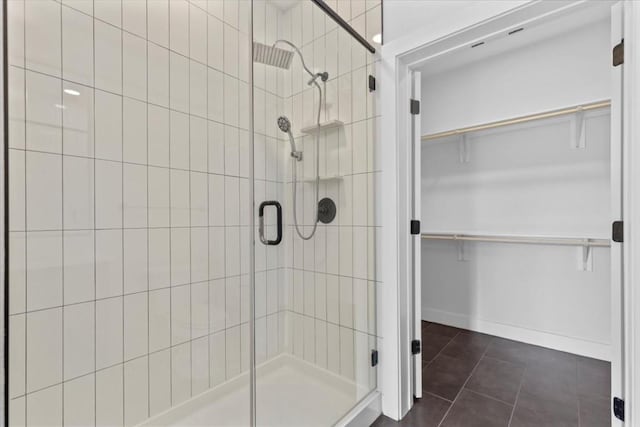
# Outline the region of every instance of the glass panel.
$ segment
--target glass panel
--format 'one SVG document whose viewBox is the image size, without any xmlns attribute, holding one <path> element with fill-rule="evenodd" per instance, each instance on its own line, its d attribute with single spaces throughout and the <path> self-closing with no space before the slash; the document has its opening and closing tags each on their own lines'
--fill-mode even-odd
<svg viewBox="0 0 640 427">
<path fill-rule="evenodd" d="M 70 1 L 8 0 L 10 131 L 10 280 L 9 417 L 12 426 L 73 425 L 250 425 L 249 362 L 249 255 L 251 251 L 249 220 L 249 45 L 250 1 L 196 1 L 176 0 Z"/>
<path fill-rule="evenodd" d="M 371 367 L 372 352 L 376 349 L 375 276 L 375 241 L 373 135 L 375 120 L 373 97 L 368 90 L 368 75 L 373 73 L 373 56 L 310 1 L 287 1 L 253 0 L 254 77 L 254 177 L 256 210 L 264 201 L 276 201 L 282 206 L 283 236 L 280 245 L 268 245 L 261 242 L 260 231 L 256 237 L 255 315 L 257 425 L 304 425 L 333 425 L 376 386 L 376 368 Z M 368 18 L 372 32 L 379 27 L 379 3 L 362 4 L 362 12 L 349 4 L 345 19 L 364 35 Z M 277 209 L 268 205 L 264 210 L 264 239 L 273 240 L 277 237 Z M 326 222 L 316 221 L 317 212 Z"/>
</svg>

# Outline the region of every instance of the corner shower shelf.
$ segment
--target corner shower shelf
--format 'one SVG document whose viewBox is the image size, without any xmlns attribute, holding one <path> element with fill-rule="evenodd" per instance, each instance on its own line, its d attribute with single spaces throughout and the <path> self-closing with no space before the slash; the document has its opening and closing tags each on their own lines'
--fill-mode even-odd
<svg viewBox="0 0 640 427">
<path fill-rule="evenodd" d="M 312 134 L 320 130 L 320 131 L 337 127 L 344 125 L 344 122 L 337 120 L 333 120 L 321 123 L 320 122 L 320 126 L 315 125 L 302 128 L 300 132 L 304 134 Z"/>
</svg>

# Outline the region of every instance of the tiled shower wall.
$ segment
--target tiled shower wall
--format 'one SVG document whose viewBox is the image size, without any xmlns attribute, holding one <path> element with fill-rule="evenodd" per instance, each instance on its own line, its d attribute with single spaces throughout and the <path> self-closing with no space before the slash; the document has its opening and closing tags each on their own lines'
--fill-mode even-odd
<svg viewBox="0 0 640 427">
<path fill-rule="evenodd" d="M 374 213 L 376 181 L 381 177 L 375 162 L 376 131 L 378 119 L 375 93 L 368 90 L 368 75 L 375 76 L 378 56 L 370 53 L 311 2 L 302 2 L 286 12 L 281 28 L 282 36 L 300 46 L 306 62 L 313 72 L 325 71 L 329 73 L 321 115 L 321 122 L 339 120 L 345 124 L 320 133 L 320 198 L 329 197 L 337 204 L 337 219 L 327 225 L 320 223 L 314 238 L 305 241 L 298 237 L 292 223 L 291 170 L 287 176 L 287 250 L 286 351 L 300 358 L 355 381 L 359 398 L 376 387 L 375 369 L 371 367 L 371 351 L 376 349 L 376 299 L 375 238 L 380 224 Z M 311 232 L 314 218 L 315 188 L 315 136 L 301 134 L 299 129 L 315 125 L 318 99 L 317 90 L 307 85 L 308 77 L 301 67 L 298 58 L 294 58 L 291 72 L 285 76 L 285 109 L 293 124 L 293 132 L 303 144 L 304 161 L 297 163 L 298 175 L 304 184 L 298 186 L 298 217 L 305 235 Z M 381 32 L 381 2 L 377 0 L 340 0 L 327 3 L 371 43 L 373 36 Z"/>
<path fill-rule="evenodd" d="M 9 0 L 10 192 L 10 411 L 11 425 L 134 425 L 248 369 L 249 173 L 248 1 L 122 0 Z M 283 347 L 285 314 L 281 311 L 284 250 L 257 254 L 257 361 L 277 355 Z M 264 171 L 257 186 L 275 195 L 282 175 L 276 143 L 264 145 Z M 264 94 L 270 106 L 285 105 L 275 89 Z"/>
</svg>

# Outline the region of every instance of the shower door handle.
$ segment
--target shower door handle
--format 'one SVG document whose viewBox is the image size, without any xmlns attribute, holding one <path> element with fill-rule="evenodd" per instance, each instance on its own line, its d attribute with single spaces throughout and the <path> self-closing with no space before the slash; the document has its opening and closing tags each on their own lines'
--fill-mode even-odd
<svg viewBox="0 0 640 427">
<path fill-rule="evenodd" d="M 281 242 L 282 238 L 282 209 L 280 203 L 277 201 L 265 201 L 260 204 L 258 213 L 259 219 L 259 236 L 262 243 L 266 245 L 277 245 Z M 265 238 L 264 233 L 264 209 L 268 206 L 275 206 L 277 213 L 277 238 L 274 240 L 269 240 Z"/>
</svg>

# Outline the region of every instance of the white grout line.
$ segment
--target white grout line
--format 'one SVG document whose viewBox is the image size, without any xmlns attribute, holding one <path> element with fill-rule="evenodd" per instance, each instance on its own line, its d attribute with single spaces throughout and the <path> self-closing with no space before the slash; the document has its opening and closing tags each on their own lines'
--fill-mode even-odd
<svg viewBox="0 0 640 427">
<path fill-rule="evenodd" d="M 126 313 L 125 280 L 125 232 L 124 228 L 125 220 L 124 214 L 125 210 L 124 205 L 124 188 L 125 184 L 124 173 L 124 166 L 123 162 L 124 158 L 124 97 L 120 96 L 121 120 L 121 143 L 120 152 L 121 190 L 121 213 L 122 265 L 122 345 L 122 357 L 124 361 L 126 350 L 126 343 L 125 339 L 127 322 Z M 125 365 L 123 362 L 122 369 L 122 423 L 126 426 L 126 397 L 126 388 Z M 120 61 L 120 74 L 121 93 L 124 94 L 124 39 L 121 29 L 120 36 L 120 52 L 121 56 Z M 121 0 L 122 11 L 121 18 L 121 26 L 124 27 L 124 0 Z"/>
<path fill-rule="evenodd" d="M 61 377 L 64 382 L 65 374 L 64 368 L 65 364 L 65 313 L 64 303 L 65 301 L 64 282 L 64 239 L 65 235 L 63 231 L 61 234 L 61 273 L 62 277 L 61 286 L 62 303 L 61 316 L 61 320 L 62 358 Z M 60 160 L 61 164 L 61 216 L 62 228 L 64 229 L 65 222 L 64 213 L 64 157 L 62 156 Z M 63 30 L 62 7 L 60 10 L 60 54 L 61 76 L 64 76 L 64 66 L 63 53 L 64 49 L 63 36 Z M 60 122 L 61 152 L 64 152 L 64 108 L 60 112 Z M 61 415 L 63 425 L 64 425 L 65 403 L 65 386 L 63 382 L 61 389 L 61 398 L 62 402 Z M 60 97 L 59 101 L 62 106 L 64 103 L 63 81 L 60 80 Z"/>
<path fill-rule="evenodd" d="M 149 104 L 148 106 L 149 90 L 148 74 L 149 64 L 149 48 L 148 43 L 145 43 L 145 61 L 146 65 L 145 74 L 145 95 L 146 99 L 145 110 L 145 117 L 146 121 L 145 125 L 146 141 L 146 180 L 146 224 L 147 276 L 147 366 L 147 418 L 151 417 L 151 344 L 150 340 L 151 322 L 151 299 L 149 265 L 150 256 L 149 255 L 150 250 L 149 239 L 149 226 L 150 222 L 149 215 L 149 132 Z M 149 36 L 148 4 L 145 2 L 145 39 L 148 40 Z"/>
<path fill-rule="evenodd" d="M 169 292 L 169 343 L 173 346 L 173 331 L 174 327 L 173 322 L 173 290 L 172 275 L 173 271 L 172 262 L 172 228 L 171 177 L 171 171 L 169 171 L 169 184 L 168 188 L 169 206 L 169 280 L 169 284 L 171 288 Z M 173 356 L 174 352 L 172 347 L 169 353 L 169 405 L 171 408 L 174 404 L 173 387 L 173 373 L 174 365 Z M 170 2 L 167 2 L 167 45 L 171 45 L 171 18 Z M 169 51 L 168 58 L 168 98 L 167 106 L 171 106 L 171 59 Z M 169 151 L 169 166 L 171 166 L 171 111 L 169 111 L 168 129 Z M 149 65 L 147 62 L 147 70 L 149 70 Z M 147 73 L 147 79 L 149 71 Z"/>
<path fill-rule="evenodd" d="M 97 299 L 97 265 L 96 261 L 97 255 L 96 231 L 93 230 L 93 250 L 94 292 L 93 291 L 94 308 L 94 363 L 93 367 L 94 371 L 94 385 L 93 383 L 94 401 L 94 425 L 98 425 L 98 378 L 96 369 L 97 367 L 97 345 L 98 337 L 97 310 L 98 304 Z M 93 227 L 96 227 L 96 175 L 95 142 L 95 126 L 93 126 L 92 133 L 92 143 L 91 152 L 94 156 L 92 164 L 93 172 Z M 95 85 L 95 24 L 95 20 L 91 20 L 92 42 L 92 84 Z M 95 89 L 92 98 L 92 117 L 95 117 Z"/>
<path fill-rule="evenodd" d="M 23 23 L 24 63 L 25 68 L 23 72 L 24 98 L 24 109 L 23 113 L 25 130 L 25 135 L 24 146 L 26 149 L 27 144 L 28 128 L 26 125 L 27 119 L 27 82 L 26 59 L 27 44 L 26 31 L 26 18 Z M 28 375 L 27 369 L 28 365 L 28 348 L 27 344 L 28 336 L 28 317 L 25 313 L 24 320 L 24 388 L 25 394 L 28 389 L 28 385 L 27 381 Z M 28 305 L 28 279 L 29 275 L 27 266 L 28 242 L 28 234 L 24 232 L 25 244 L 25 298 L 24 304 L 25 310 Z M 27 197 L 28 193 L 27 184 L 27 153 L 24 154 L 24 178 L 25 186 L 24 209 L 24 220 L 26 230 L 28 221 L 27 211 Z M 26 424 L 28 418 L 28 413 L 27 400 L 25 396 L 24 403 L 24 419 Z M 26 1 L 23 6 L 22 16 L 26 17 Z M 9 354 L 10 349 L 5 349 L 5 353 Z M 9 269 L 9 266 L 4 267 Z M 10 376 L 7 380 L 10 381 Z M 10 410 L 8 406 L 7 411 Z"/>
</svg>

